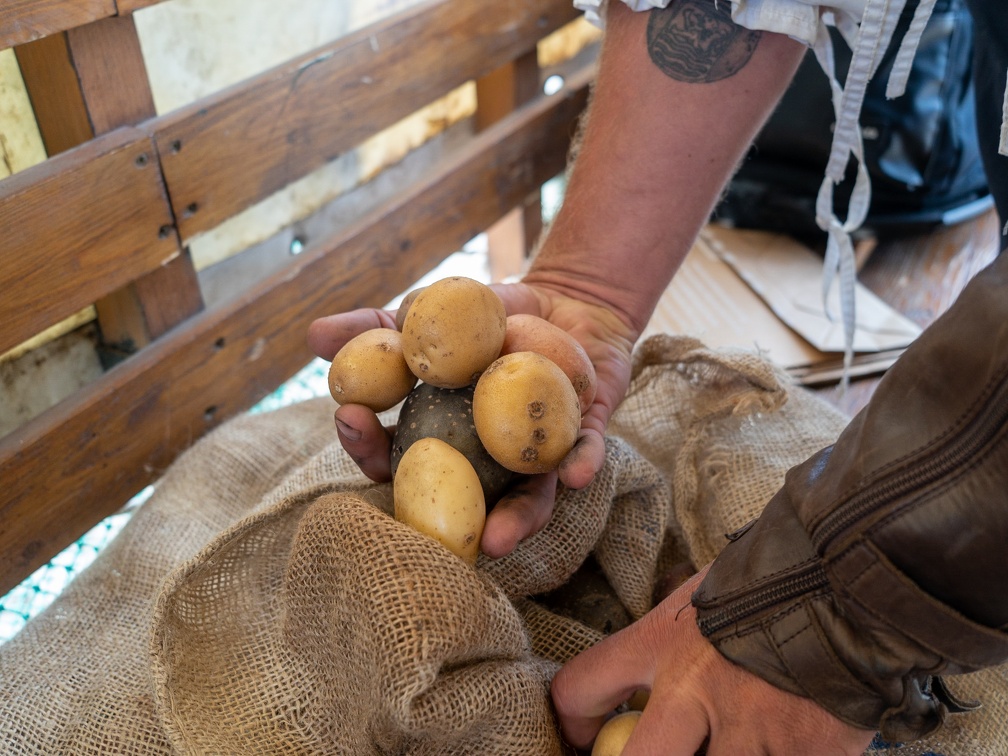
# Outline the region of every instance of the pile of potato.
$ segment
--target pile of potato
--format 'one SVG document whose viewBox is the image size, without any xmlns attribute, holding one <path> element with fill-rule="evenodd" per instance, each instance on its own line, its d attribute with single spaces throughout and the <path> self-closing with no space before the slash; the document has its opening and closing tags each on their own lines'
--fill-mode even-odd
<svg viewBox="0 0 1008 756">
<path fill-rule="evenodd" d="M 531 314 L 507 316 L 502 302 L 490 287 L 466 277 L 450 277 L 409 293 L 397 312 L 397 329 L 378 328 L 363 333 L 346 343 L 335 357 L 329 371 L 329 390 L 338 404 L 362 404 L 379 413 L 403 401 L 392 449 L 393 491 L 395 518 L 434 538 L 472 564 L 477 558 L 487 507 L 494 504 L 516 475 L 554 471 L 577 440 L 582 415 L 595 399 L 596 373 L 584 349 L 565 331 Z"/>
</svg>

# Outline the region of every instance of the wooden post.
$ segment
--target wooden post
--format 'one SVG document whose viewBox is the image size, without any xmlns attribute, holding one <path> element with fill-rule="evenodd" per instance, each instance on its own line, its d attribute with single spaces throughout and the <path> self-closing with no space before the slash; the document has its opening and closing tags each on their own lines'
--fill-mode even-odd
<svg viewBox="0 0 1008 756">
<path fill-rule="evenodd" d="M 136 124 L 156 115 L 145 66 L 133 18 L 127 15 L 107 18 L 16 47 L 15 51 L 48 155 L 57 154 L 121 126 Z M 155 271 L 142 276 L 127 287 L 95 303 L 107 362 L 129 355 L 204 307 L 189 251 L 182 248 L 179 255 Z M 180 245 L 174 226 L 162 229 Z"/>
<path fill-rule="evenodd" d="M 540 79 L 537 51 L 533 50 L 477 80 L 477 109 L 475 118 L 477 129 L 483 130 L 517 108 L 540 94 Z M 521 272 L 525 261 L 542 229 L 542 209 L 540 192 L 536 191 L 525 199 L 523 203 L 509 212 L 487 231 L 490 271 L 493 282 Z"/>
</svg>

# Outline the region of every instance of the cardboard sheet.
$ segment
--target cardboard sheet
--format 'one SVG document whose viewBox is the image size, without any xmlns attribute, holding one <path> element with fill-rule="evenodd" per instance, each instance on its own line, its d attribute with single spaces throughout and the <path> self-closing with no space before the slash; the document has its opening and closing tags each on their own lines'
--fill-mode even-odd
<svg viewBox="0 0 1008 756">
<path fill-rule="evenodd" d="M 842 374 L 843 334 L 835 285 L 830 306 L 835 318 L 828 317 L 822 302 L 822 257 L 788 236 L 756 231 L 743 231 L 711 225 L 705 228 L 669 288 L 664 292 L 644 336 L 660 332 L 693 335 L 713 347 L 736 347 L 756 350 L 787 370 L 801 383 L 814 384 L 838 380 Z M 851 377 L 883 372 L 919 334 L 921 329 L 858 283 L 855 297 L 857 326 Z"/>
</svg>

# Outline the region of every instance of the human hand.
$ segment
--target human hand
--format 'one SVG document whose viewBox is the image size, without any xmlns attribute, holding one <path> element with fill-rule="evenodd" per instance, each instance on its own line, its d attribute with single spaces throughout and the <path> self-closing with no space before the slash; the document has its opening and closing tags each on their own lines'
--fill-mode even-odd
<svg viewBox="0 0 1008 756">
<path fill-rule="evenodd" d="M 631 351 L 637 334 L 629 324 L 602 303 L 550 282 L 536 282 L 534 275 L 517 284 L 496 284 L 491 286 L 504 303 L 508 315 L 523 313 L 539 316 L 570 333 L 585 349 L 595 368 L 598 387 L 593 403 L 583 416 L 578 441 L 556 472 L 520 477 L 488 515 L 480 549 L 494 559 L 510 553 L 518 543 L 541 529 L 552 515 L 558 477 L 561 483 L 576 490 L 589 485 L 605 462 L 604 432 L 611 414 L 624 395 L 629 384 Z M 391 480 L 391 449 L 393 429 L 384 427 L 375 413 L 360 405 L 341 405 L 335 412 L 336 431 L 343 447 L 369 478 L 381 483 Z M 318 319 L 308 329 L 308 346 L 321 358 L 331 360 L 346 341 L 371 328 L 395 328 L 395 312 L 377 309 L 362 309 Z"/>
<path fill-rule="evenodd" d="M 650 690 L 650 697 L 623 753 L 627 756 L 639 754 L 693 755 L 699 752 L 709 756 L 839 754 L 854 756 L 864 753 L 875 733 L 842 722 L 812 701 L 781 690 L 725 658 L 700 634 L 690 597 L 708 570 L 704 569 L 640 620 L 583 652 L 565 665 L 554 678 L 551 693 L 565 739 L 575 747 L 588 748 L 608 714 L 639 690 Z"/>
</svg>

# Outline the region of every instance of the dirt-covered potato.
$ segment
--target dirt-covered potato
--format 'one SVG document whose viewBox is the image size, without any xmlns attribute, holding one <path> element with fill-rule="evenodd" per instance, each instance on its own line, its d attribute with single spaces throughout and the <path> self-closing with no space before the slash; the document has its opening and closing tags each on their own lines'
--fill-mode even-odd
<svg viewBox="0 0 1008 756">
<path fill-rule="evenodd" d="M 507 317 L 505 338 L 501 350 L 501 356 L 519 351 L 531 351 L 543 355 L 560 367 L 570 380 L 578 396 L 581 414 L 585 413 L 594 399 L 597 387 L 597 379 L 593 364 L 582 346 L 566 331 L 539 317 L 528 314 L 516 314 Z"/>
<path fill-rule="evenodd" d="M 632 622 L 632 617 L 622 603 L 594 556 L 589 555 L 575 573 L 562 585 L 553 590 L 536 597 L 537 602 L 555 613 L 575 620 L 608 636 L 626 627 Z"/>
<path fill-rule="evenodd" d="M 415 442 L 402 456 L 393 483 L 394 515 L 396 519 L 433 538 L 469 563 L 474 564 L 477 558 L 486 515 L 482 487 L 473 467 L 461 453 L 443 441 L 435 438 L 424 438 Z"/>
<path fill-rule="evenodd" d="M 503 304 L 491 287 L 469 278 L 456 276 L 436 281 L 419 292 L 408 309 L 402 325 L 403 352 L 411 370 L 422 381 L 443 388 L 458 388 L 475 383 L 481 373 L 499 356 L 506 328 L 506 313 Z"/>
<path fill-rule="evenodd" d="M 616 715 L 607 721 L 600 730 L 593 745 L 591 756 L 619 756 L 623 753 L 626 743 L 641 717 L 641 711 L 627 711 Z"/>
<path fill-rule="evenodd" d="M 491 509 L 504 492 L 515 474 L 501 465 L 488 453 L 479 438 L 473 420 L 472 399 L 475 388 L 471 386 L 455 389 L 440 388 L 421 382 L 413 390 L 406 399 L 400 411 L 392 446 L 391 459 L 393 477 L 405 451 L 421 438 L 431 437 L 440 439 L 462 453 L 474 468 L 480 479 L 487 507 Z"/>
<path fill-rule="evenodd" d="M 493 362 L 477 382 L 473 400 L 473 414 L 477 432 L 488 452 L 503 466 L 515 472 L 526 474 L 544 473 L 556 469 L 561 461 L 573 447 L 579 432 L 581 417 L 579 401 L 570 380 L 556 364 L 542 355 L 525 351 L 506 355 Z"/>
<path fill-rule="evenodd" d="M 334 357 L 328 373 L 328 382 L 331 395 L 340 404 L 361 404 L 377 412 L 389 409 L 404 399 L 417 382 L 416 376 L 410 370 L 403 355 L 400 333 L 394 329 L 376 328 L 364 332 L 347 342 Z"/>
</svg>

